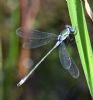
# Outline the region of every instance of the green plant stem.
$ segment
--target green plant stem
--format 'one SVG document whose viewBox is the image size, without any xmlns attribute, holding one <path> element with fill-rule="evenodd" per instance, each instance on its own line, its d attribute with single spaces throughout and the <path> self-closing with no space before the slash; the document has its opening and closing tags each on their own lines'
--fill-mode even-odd
<svg viewBox="0 0 93 100">
<path fill-rule="evenodd" d="M 79 53 L 79 54 L 81 61 L 84 72 L 87 82 L 92 98 L 93 98 L 93 57 L 91 45 L 88 31 L 85 17 L 83 7 L 81 0 L 67 0 L 67 3 L 70 16 L 71 22 L 74 27 L 76 27 L 77 34 L 76 34 L 75 38 L 77 46 Z"/>
<path fill-rule="evenodd" d="M 3 100 L 3 76 L 2 63 L 2 48 L 1 37 L 0 40 L 0 100 Z"/>
<path fill-rule="evenodd" d="M 7 58 L 4 65 L 4 77 L 5 75 L 4 80 L 4 85 L 3 83 L 4 87 L 4 96 L 3 94 L 4 100 L 11 100 L 11 92 L 13 91 L 12 87 L 15 79 L 14 80 L 15 76 L 14 78 L 15 74 L 16 64 L 18 57 L 18 39 L 16 35 L 16 28 L 19 20 L 17 19 L 19 19 L 18 14 L 19 16 L 18 11 L 18 9 L 17 9 L 12 13 L 11 18 L 13 24 L 11 29 L 10 32 L 10 36 L 9 41 L 10 39 L 9 44 L 10 42 L 9 47 L 9 49 L 7 54 Z"/>
</svg>

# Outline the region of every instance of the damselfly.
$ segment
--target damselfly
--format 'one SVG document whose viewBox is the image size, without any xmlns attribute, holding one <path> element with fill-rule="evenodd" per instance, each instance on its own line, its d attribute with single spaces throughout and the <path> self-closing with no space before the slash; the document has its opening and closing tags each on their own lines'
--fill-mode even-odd
<svg viewBox="0 0 93 100">
<path fill-rule="evenodd" d="M 30 72 L 16 85 L 18 86 L 22 85 L 35 70 L 45 59 L 55 48 L 59 46 L 59 55 L 60 61 L 62 65 L 64 68 L 65 69 L 68 71 L 73 78 L 78 78 L 79 76 L 79 70 L 75 63 L 70 56 L 66 48 L 64 41 L 67 37 L 69 37 L 70 34 L 74 34 L 75 33 L 75 29 L 72 27 L 68 25 L 66 25 L 66 28 L 57 36 L 56 34 L 44 32 L 41 32 L 37 30 L 32 30 L 31 33 L 25 34 L 23 33 L 25 32 L 22 32 L 21 28 L 17 29 L 16 34 L 21 37 L 25 39 L 26 40 L 23 44 L 23 47 L 26 48 L 35 48 L 48 44 L 51 40 L 55 40 L 57 41 L 56 43 L 50 51 L 42 58 Z"/>
</svg>

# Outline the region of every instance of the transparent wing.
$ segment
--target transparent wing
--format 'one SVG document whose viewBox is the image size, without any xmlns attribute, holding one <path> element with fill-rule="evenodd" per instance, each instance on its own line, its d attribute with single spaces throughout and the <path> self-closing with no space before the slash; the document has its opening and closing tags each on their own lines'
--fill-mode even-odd
<svg viewBox="0 0 93 100">
<path fill-rule="evenodd" d="M 44 39 L 49 38 L 50 39 L 56 37 L 57 37 L 57 35 L 52 33 L 44 32 L 43 32 L 36 30 L 32 30 L 32 31 L 28 33 L 24 33 L 21 29 L 22 28 L 18 28 L 16 31 L 16 34 L 21 37 L 27 39 Z"/>
<path fill-rule="evenodd" d="M 59 47 L 59 55 L 60 61 L 64 68 L 66 69 L 70 69 L 71 65 L 71 60 L 68 52 L 64 43 L 65 42 L 62 42 Z"/>
<path fill-rule="evenodd" d="M 23 44 L 23 48 L 36 48 L 47 44 L 54 39 L 55 41 L 55 38 L 49 39 L 51 38 L 47 38 L 43 39 L 33 39 L 29 40 L 29 39 L 24 42 Z"/>
<path fill-rule="evenodd" d="M 80 73 L 79 74 L 79 70 L 72 58 L 71 59 L 71 66 L 69 70 L 68 71 L 73 78 L 78 78 Z"/>
<path fill-rule="evenodd" d="M 68 52 L 64 43 L 63 41 L 60 45 L 59 51 L 59 55 L 60 61 L 64 68 L 67 69 L 70 74 L 73 78 L 78 78 L 80 73 L 79 74 L 79 70 L 72 58 L 70 56 Z"/>
</svg>

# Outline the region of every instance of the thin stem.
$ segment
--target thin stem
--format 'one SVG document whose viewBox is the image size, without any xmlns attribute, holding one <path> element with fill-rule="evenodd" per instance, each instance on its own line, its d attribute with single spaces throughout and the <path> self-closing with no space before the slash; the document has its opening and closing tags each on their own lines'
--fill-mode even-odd
<svg viewBox="0 0 93 100">
<path fill-rule="evenodd" d="M 2 67 L 2 50 L 1 39 L 0 40 L 0 74 L 1 72 L 0 76 L 3 80 L 3 76 Z M 1 83 L 0 88 L 0 100 L 4 99 L 3 98 L 3 83 L 1 79 L 0 85 Z"/>
</svg>

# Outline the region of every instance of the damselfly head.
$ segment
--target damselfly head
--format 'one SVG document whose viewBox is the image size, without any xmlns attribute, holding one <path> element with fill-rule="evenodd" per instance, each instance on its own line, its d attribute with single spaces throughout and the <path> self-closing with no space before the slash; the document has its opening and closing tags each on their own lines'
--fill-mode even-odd
<svg viewBox="0 0 93 100">
<path fill-rule="evenodd" d="M 68 29 L 70 33 L 75 33 L 76 32 L 75 28 L 74 28 L 69 25 L 64 26 L 67 28 L 65 29 Z"/>
</svg>

